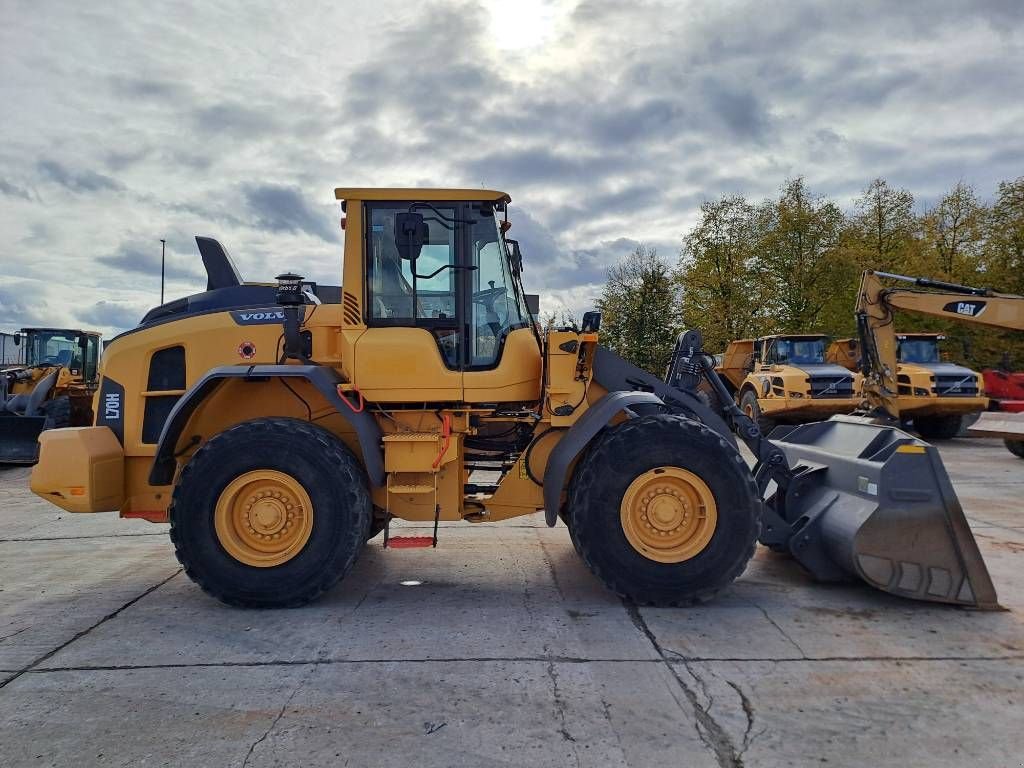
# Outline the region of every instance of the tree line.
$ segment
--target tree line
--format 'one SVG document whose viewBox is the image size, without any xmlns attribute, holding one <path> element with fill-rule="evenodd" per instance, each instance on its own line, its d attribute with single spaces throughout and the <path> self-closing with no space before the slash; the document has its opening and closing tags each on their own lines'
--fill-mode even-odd
<svg viewBox="0 0 1024 768">
<path fill-rule="evenodd" d="M 684 236 L 678 260 L 673 264 L 642 244 L 611 268 L 597 306 L 603 312 L 602 343 L 652 373 L 663 373 L 676 337 L 683 328 L 701 328 L 709 351 L 721 352 L 730 340 L 776 333 L 826 333 L 836 338 L 855 335 L 854 306 L 860 273 L 868 268 L 1024 294 L 1024 177 L 1000 183 L 993 201 L 984 202 L 970 185 L 959 181 L 935 205 L 917 210 L 913 194 L 880 178 L 870 182 L 848 211 L 829 198 L 813 194 L 802 177 L 786 181 L 777 197 L 756 204 L 737 194 L 703 203 L 698 223 Z M 1004 364 L 1024 368 L 1024 341 L 1019 333 L 987 329 L 905 313 L 895 318 L 900 331 L 929 330 L 947 333 L 946 351 L 951 358 L 979 368 Z"/>
</svg>

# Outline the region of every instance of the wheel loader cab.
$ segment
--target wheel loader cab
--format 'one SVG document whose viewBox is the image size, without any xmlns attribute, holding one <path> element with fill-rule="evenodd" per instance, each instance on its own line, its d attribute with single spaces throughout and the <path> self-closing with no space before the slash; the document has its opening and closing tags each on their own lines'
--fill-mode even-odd
<svg viewBox="0 0 1024 768">
<path fill-rule="evenodd" d="M 509 199 L 504 193 L 478 190 L 375 190 L 337 189 L 336 196 L 343 201 L 346 237 L 343 297 L 343 360 L 352 383 L 370 400 L 394 403 L 430 401 L 483 403 L 536 401 L 540 395 L 539 384 L 542 351 L 528 312 L 516 262 L 504 237 L 504 216 Z"/>
</svg>

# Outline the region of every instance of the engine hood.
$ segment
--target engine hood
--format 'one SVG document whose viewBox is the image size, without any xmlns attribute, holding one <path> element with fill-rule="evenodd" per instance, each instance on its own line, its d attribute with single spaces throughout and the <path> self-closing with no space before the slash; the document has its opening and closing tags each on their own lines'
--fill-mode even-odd
<svg viewBox="0 0 1024 768">
<path fill-rule="evenodd" d="M 977 373 L 966 367 L 950 363 L 904 363 L 903 365 L 915 366 L 930 371 L 934 374 L 948 376 L 957 375 L 962 377 L 973 376 Z"/>
<path fill-rule="evenodd" d="M 853 372 L 837 364 L 824 363 L 822 364 L 791 364 L 791 367 L 799 369 L 807 373 L 808 376 L 845 376 L 852 379 L 854 375 Z"/>
</svg>

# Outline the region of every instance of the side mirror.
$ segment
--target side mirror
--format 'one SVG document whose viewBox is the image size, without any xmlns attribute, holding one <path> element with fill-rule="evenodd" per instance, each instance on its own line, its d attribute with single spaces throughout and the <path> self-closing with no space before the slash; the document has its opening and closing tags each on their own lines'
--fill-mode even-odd
<svg viewBox="0 0 1024 768">
<path fill-rule="evenodd" d="M 506 239 L 506 243 L 510 246 L 511 250 L 509 254 L 510 261 L 513 271 L 517 276 L 521 274 L 523 269 L 523 259 L 518 240 L 512 239 Z"/>
<path fill-rule="evenodd" d="M 540 314 L 540 298 L 539 294 L 525 294 L 524 297 L 528 311 L 535 317 Z"/>
<path fill-rule="evenodd" d="M 395 244 L 402 259 L 412 262 L 416 261 L 428 236 L 428 228 L 422 214 L 414 212 L 402 212 L 395 215 Z"/>
<path fill-rule="evenodd" d="M 581 330 L 582 333 L 596 332 L 599 331 L 601 322 L 601 312 L 595 311 L 589 311 L 584 313 Z"/>
<path fill-rule="evenodd" d="M 20 346 L 21 342 L 21 335 L 19 334 L 14 334 L 13 339 L 15 346 Z"/>
</svg>

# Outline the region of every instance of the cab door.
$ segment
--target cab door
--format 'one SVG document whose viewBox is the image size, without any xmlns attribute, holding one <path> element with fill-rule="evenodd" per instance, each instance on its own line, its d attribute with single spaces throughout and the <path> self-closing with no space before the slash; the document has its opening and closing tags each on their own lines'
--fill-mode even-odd
<svg viewBox="0 0 1024 768">
<path fill-rule="evenodd" d="M 409 210 L 411 202 L 389 202 L 365 202 L 364 216 L 365 298 L 366 330 L 355 340 L 352 368 L 353 382 L 371 402 L 463 401 L 461 360 L 463 337 L 459 297 L 459 233 L 456 204 L 439 202 L 423 215 L 428 235 L 415 263 L 401 257 L 395 242 L 395 215 Z"/>
</svg>

